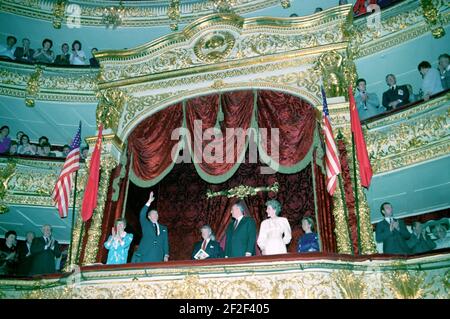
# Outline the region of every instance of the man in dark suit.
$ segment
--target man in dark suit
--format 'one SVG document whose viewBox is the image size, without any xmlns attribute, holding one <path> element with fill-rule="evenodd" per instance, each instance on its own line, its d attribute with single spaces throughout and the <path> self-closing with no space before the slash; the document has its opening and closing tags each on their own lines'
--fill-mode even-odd
<svg viewBox="0 0 450 319">
<path fill-rule="evenodd" d="M 389 89 L 383 93 L 382 104 L 388 111 L 396 108 L 400 107 L 409 103 L 409 91 L 406 85 L 402 85 L 398 86 L 396 83 L 396 77 L 392 74 L 388 74 L 386 77 L 386 82 L 389 87 Z"/>
<path fill-rule="evenodd" d="M 406 254 L 410 252 L 406 241 L 410 238 L 411 234 L 407 229 L 403 221 L 393 218 L 393 213 L 392 204 L 386 202 L 381 205 L 380 209 L 381 213 L 384 217 L 384 219 L 376 225 L 376 242 L 383 242 L 383 253 L 390 254 Z"/>
<path fill-rule="evenodd" d="M 420 222 L 415 221 L 412 226 L 413 232 L 410 238 L 407 242 L 408 246 L 410 249 L 412 254 L 424 253 L 432 250 L 436 247 L 436 243 L 426 234 L 426 230 L 422 226 Z"/>
<path fill-rule="evenodd" d="M 134 262 L 159 262 L 163 261 L 167 262 L 169 258 L 169 254 L 168 231 L 167 226 L 158 223 L 158 212 L 155 210 L 150 210 L 147 215 L 147 211 L 150 205 L 154 200 L 153 193 L 152 191 L 147 202 L 140 212 L 140 222 L 142 230 L 142 238 L 135 256 L 133 259 Z"/>
<path fill-rule="evenodd" d="M 219 258 L 223 258 L 223 251 L 221 247 L 220 248 L 220 243 L 215 240 L 215 236 L 212 234 L 212 230 L 209 225 L 205 225 L 200 228 L 203 240 L 198 242 L 194 244 L 194 248 L 191 255 L 191 259 L 196 259 Z M 205 256 L 201 254 L 198 254 L 201 249 L 209 255 Z"/>
<path fill-rule="evenodd" d="M 231 212 L 233 218 L 226 231 L 226 238 L 225 257 L 239 257 L 255 255 L 256 229 L 256 224 L 253 218 L 249 216 L 244 216 L 245 210 L 242 201 L 232 205 Z"/>
<path fill-rule="evenodd" d="M 18 61 L 26 63 L 33 63 L 33 56 L 35 51 L 34 50 L 30 48 L 30 40 L 26 38 L 22 38 L 22 47 L 17 47 L 14 53 L 14 55 L 16 59 L 16 61 Z"/>
<path fill-rule="evenodd" d="M 29 231 L 26 235 L 26 241 L 20 245 L 19 245 L 18 249 L 19 255 L 19 265 L 18 274 L 23 275 L 29 275 L 31 269 L 32 263 L 32 255 L 31 250 L 32 244 L 35 238 L 35 233 L 31 231 Z"/>
<path fill-rule="evenodd" d="M 38 238 L 34 239 L 31 246 L 32 260 L 30 275 L 43 274 L 50 274 L 56 272 L 55 262 L 55 258 L 59 258 L 61 254 L 60 248 L 58 243 L 52 235 L 52 229 L 50 225 L 43 225 L 42 230 L 43 236 Z"/>
</svg>

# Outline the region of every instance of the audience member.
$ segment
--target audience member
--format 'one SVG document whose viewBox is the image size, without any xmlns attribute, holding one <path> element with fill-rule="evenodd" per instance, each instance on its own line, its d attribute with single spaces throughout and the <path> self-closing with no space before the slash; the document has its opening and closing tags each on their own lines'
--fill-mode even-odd
<svg viewBox="0 0 450 319">
<path fill-rule="evenodd" d="M 375 116 L 384 111 L 384 108 L 380 108 L 379 100 L 376 94 L 367 92 L 366 87 L 366 83 L 365 79 L 358 79 L 356 84 L 357 86 L 355 94 L 355 101 L 357 105 L 358 113 L 361 121 L 362 120 Z"/>
<path fill-rule="evenodd" d="M 9 136 L 9 127 L 5 125 L 0 128 L 0 154 L 4 154 L 8 152 L 11 144 L 11 140 Z"/>
<path fill-rule="evenodd" d="M 225 257 L 242 257 L 255 255 L 256 229 L 256 224 L 253 218 L 249 216 L 245 216 L 245 210 L 243 202 L 238 202 L 232 206 L 231 213 L 233 218 L 226 231 Z"/>
<path fill-rule="evenodd" d="M 16 239 L 17 235 L 15 231 L 8 231 L 5 235 L 5 242 L 0 245 L 0 274 L 9 274 L 7 275 L 15 274 L 18 260 L 17 248 L 16 247 L 17 244 Z"/>
<path fill-rule="evenodd" d="M 314 222 L 312 218 L 310 217 L 304 217 L 302 220 L 302 228 L 305 233 L 299 240 L 297 250 L 299 253 L 308 252 L 316 252 L 320 251 L 320 249 L 318 237 L 317 233 L 313 232 L 314 228 Z"/>
<path fill-rule="evenodd" d="M 36 154 L 42 156 L 43 150 L 43 145 L 45 144 L 49 144 L 49 141 L 47 137 L 45 136 L 41 136 L 38 140 L 38 145 L 36 147 Z"/>
<path fill-rule="evenodd" d="M 40 63 L 49 64 L 53 63 L 53 62 L 55 58 L 54 53 L 51 49 L 53 45 L 53 42 L 49 39 L 44 39 L 42 43 L 42 48 L 37 50 L 36 51 L 33 56 L 33 58 L 36 62 Z"/>
<path fill-rule="evenodd" d="M 393 217 L 393 210 L 392 205 L 388 202 L 386 202 L 381 205 L 380 210 L 381 213 L 384 217 L 384 219 L 376 225 L 376 241 L 381 243 L 383 243 L 383 253 L 388 254 L 406 254 L 410 252 L 406 241 L 410 238 L 411 234 L 410 234 L 402 220 L 398 220 Z"/>
<path fill-rule="evenodd" d="M 115 223 L 115 227 L 112 228 L 112 233 L 104 244 L 104 247 L 109 250 L 106 264 L 123 264 L 127 263 L 129 247 L 133 239 L 133 234 L 125 232 L 126 225 L 126 221 L 123 219 L 117 219 Z"/>
<path fill-rule="evenodd" d="M 441 83 L 440 73 L 437 69 L 431 68 L 431 64 L 427 61 L 423 61 L 418 65 L 418 69 L 423 79 L 422 86 L 422 92 L 424 100 L 429 100 L 430 96 L 438 93 L 444 90 Z"/>
<path fill-rule="evenodd" d="M 203 240 L 195 243 L 191 256 L 191 258 L 199 260 L 211 258 L 223 258 L 223 251 L 220 245 L 220 243 L 215 240 L 215 236 L 213 235 L 211 227 L 209 225 L 205 225 L 200 228 L 201 235 Z"/>
<path fill-rule="evenodd" d="M 63 146 L 63 150 L 62 153 L 63 157 L 67 157 L 67 156 L 70 152 L 71 151 L 70 146 L 66 144 L 66 145 Z"/>
<path fill-rule="evenodd" d="M 133 257 L 133 262 L 160 262 L 169 260 L 169 252 L 168 231 L 167 226 L 158 223 L 158 212 L 155 210 L 150 210 L 147 214 L 147 211 L 154 199 L 153 192 L 151 192 L 148 200 L 140 212 L 140 222 L 142 230 L 142 238 L 137 251 L 136 252 Z"/>
<path fill-rule="evenodd" d="M 426 233 L 426 230 L 422 227 L 421 223 L 416 221 L 412 226 L 413 232 L 410 238 L 407 242 L 407 244 L 412 254 L 422 253 L 430 251 L 434 249 L 436 245 Z"/>
<path fill-rule="evenodd" d="M 31 248 L 33 241 L 35 237 L 35 233 L 31 231 L 29 231 L 26 235 L 26 241 L 21 245 L 19 245 L 18 249 L 19 257 L 19 261 L 18 274 L 23 275 L 29 275 L 30 271 L 31 271 L 32 259 Z"/>
<path fill-rule="evenodd" d="M 319 7 L 315 8 L 314 14 L 315 13 L 321 12 L 324 10 L 320 7 Z"/>
<path fill-rule="evenodd" d="M 70 61 L 69 46 L 67 43 L 63 43 L 61 47 L 61 51 L 62 53 L 56 56 L 56 58 L 54 62 L 54 64 L 59 65 L 70 65 Z"/>
<path fill-rule="evenodd" d="M 266 211 L 268 218 L 263 221 L 260 226 L 259 237 L 258 235 L 257 243 L 260 248 L 263 255 L 270 255 L 287 253 L 286 245 L 288 245 L 292 239 L 291 230 L 288 220 L 284 217 L 279 217 L 281 210 L 281 204 L 276 200 L 270 200 L 265 203 L 267 207 Z"/>
<path fill-rule="evenodd" d="M 22 135 L 18 149 L 18 154 L 23 155 L 35 155 L 36 153 L 36 149 L 35 145 L 30 144 L 29 141 L 29 137 L 26 135 Z"/>
<path fill-rule="evenodd" d="M 16 134 L 16 140 L 19 144 L 20 142 L 22 137 L 25 133 L 22 131 L 18 131 Z"/>
<path fill-rule="evenodd" d="M 441 54 L 439 57 L 439 68 L 441 80 L 441 83 L 444 90 L 446 90 L 450 88 L 450 56 L 447 54 Z"/>
<path fill-rule="evenodd" d="M 409 93 L 408 89 L 405 85 L 401 85 L 397 86 L 396 81 L 396 77 L 392 74 L 388 74 L 386 77 L 386 82 L 389 87 L 389 89 L 383 93 L 383 97 L 382 102 L 383 106 L 385 107 L 387 111 L 400 107 L 409 103 Z"/>
<path fill-rule="evenodd" d="M 52 229 L 50 225 L 43 225 L 42 230 L 43 236 L 38 238 L 34 239 L 31 247 L 32 256 L 33 256 L 30 273 L 31 275 L 42 274 L 50 274 L 56 272 L 55 258 L 59 258 L 61 255 L 60 248 L 58 242 L 52 235 Z"/>
<path fill-rule="evenodd" d="M 409 84 L 406 85 L 406 86 L 408 90 L 409 94 L 409 99 L 410 103 L 416 102 L 416 101 L 420 100 L 420 99 L 419 95 L 414 93 L 413 90 L 412 86 Z"/>
<path fill-rule="evenodd" d="M 92 58 L 90 58 L 89 63 L 90 61 L 90 66 L 92 67 L 96 67 L 96 68 L 100 66 L 98 61 L 95 57 L 94 54 L 99 51 L 98 50 L 97 48 L 94 48 L 91 50 Z"/>
<path fill-rule="evenodd" d="M 15 59 L 16 57 L 16 61 L 27 63 L 33 63 L 33 60 L 34 50 L 30 48 L 30 40 L 27 38 L 23 38 L 22 41 L 22 47 L 17 47 L 14 53 Z"/>
<path fill-rule="evenodd" d="M 18 154 L 18 143 L 16 141 L 12 141 L 9 149 L 9 155 L 14 155 Z"/>
<path fill-rule="evenodd" d="M 436 246 L 435 249 L 442 249 L 450 247 L 450 236 L 448 236 L 448 233 L 446 228 L 442 225 L 438 225 L 434 227 L 433 232 L 437 239 L 435 242 Z"/>
<path fill-rule="evenodd" d="M 89 147 L 87 146 L 83 146 L 81 149 L 80 155 L 82 160 L 83 159 L 86 160 L 88 156 L 89 152 Z"/>
<path fill-rule="evenodd" d="M 72 45 L 72 52 L 70 55 L 70 64 L 73 65 L 85 65 L 86 60 L 86 56 L 84 52 L 84 51 L 81 50 L 82 47 L 80 41 L 76 40 L 75 40 Z"/>
<path fill-rule="evenodd" d="M 17 39 L 13 36 L 8 36 L 6 42 L 6 46 L 0 45 L 0 57 L 12 60 L 15 60 L 15 55 L 14 57 L 15 49 L 15 44 L 17 43 Z"/>
</svg>

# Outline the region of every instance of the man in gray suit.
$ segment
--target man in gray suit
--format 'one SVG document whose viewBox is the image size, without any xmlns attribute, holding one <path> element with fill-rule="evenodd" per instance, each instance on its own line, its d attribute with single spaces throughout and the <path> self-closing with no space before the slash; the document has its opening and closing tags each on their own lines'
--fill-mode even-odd
<svg viewBox="0 0 450 319">
<path fill-rule="evenodd" d="M 438 59 L 439 59 L 439 68 L 441 79 L 441 83 L 444 90 L 446 90 L 450 88 L 450 56 L 447 54 L 441 54 Z"/>
<path fill-rule="evenodd" d="M 169 254 L 168 231 L 167 226 L 158 223 L 158 212 L 155 210 L 150 210 L 147 215 L 147 211 L 154 199 L 153 192 L 151 192 L 147 202 L 140 212 L 140 220 L 142 231 L 142 238 L 138 249 L 134 258 L 134 262 L 160 262 L 164 261 L 167 262 L 169 258 Z"/>
<path fill-rule="evenodd" d="M 408 254 L 410 251 L 407 242 L 411 235 L 402 220 L 398 220 L 393 217 L 393 210 L 392 205 L 388 202 L 386 202 L 381 205 L 380 209 L 381 213 L 384 217 L 384 219 L 376 225 L 376 242 L 383 242 L 383 253 L 388 254 Z"/>
<path fill-rule="evenodd" d="M 375 93 L 371 93 L 367 92 L 366 87 L 366 83 L 365 79 L 360 78 L 362 79 L 358 79 L 356 84 L 357 86 L 355 94 L 355 102 L 357 106 L 358 113 L 361 121 L 366 119 L 377 115 L 385 111 L 385 109 L 382 105 L 380 109 L 379 99 Z"/>
</svg>

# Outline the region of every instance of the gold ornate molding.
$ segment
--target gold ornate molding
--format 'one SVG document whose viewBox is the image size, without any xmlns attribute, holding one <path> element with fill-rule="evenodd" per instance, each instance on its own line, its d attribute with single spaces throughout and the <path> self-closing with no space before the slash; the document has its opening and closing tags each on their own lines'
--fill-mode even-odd
<svg viewBox="0 0 450 319">
<path fill-rule="evenodd" d="M 450 154 L 450 116 L 449 93 L 447 95 L 424 103 L 414 107 L 382 119 L 367 123 L 366 136 L 367 146 L 373 169 L 375 174 L 393 170 L 442 156 Z"/>
<path fill-rule="evenodd" d="M 97 124 L 103 123 L 105 129 L 111 128 L 116 133 L 123 108 L 126 102 L 127 98 L 126 94 L 122 91 L 115 89 L 106 89 L 108 90 L 100 91 L 96 94 L 99 99 L 99 102 L 97 106 L 96 114 Z"/>
<path fill-rule="evenodd" d="M 249 196 L 255 196 L 259 192 L 278 192 L 279 188 L 279 184 L 277 182 L 269 186 L 255 187 L 248 186 L 246 185 L 242 185 L 226 190 L 214 192 L 210 190 L 208 190 L 206 195 L 208 199 L 213 197 L 220 196 L 225 196 L 229 198 L 238 197 L 236 198 L 242 199 Z"/>
<path fill-rule="evenodd" d="M 435 6 L 433 2 L 440 5 L 445 5 L 443 1 L 421 0 L 420 1 L 423 11 L 423 15 L 428 25 L 431 30 L 432 35 L 437 39 L 442 37 L 445 35 L 445 31 L 443 27 L 442 19 L 441 15 L 438 10 Z M 448 7 L 448 1 L 447 4 Z"/>
<path fill-rule="evenodd" d="M 10 180 L 15 174 L 16 167 L 16 163 L 12 162 L 10 162 L 4 167 L 0 168 L 0 214 L 2 214 L 8 212 L 9 210 L 8 206 L 4 204 L 4 201 L 3 201 L 8 190 L 8 184 Z"/>
<path fill-rule="evenodd" d="M 26 97 L 25 102 L 26 106 L 30 107 L 34 107 L 35 103 L 34 99 L 38 93 L 40 89 L 41 75 L 42 77 L 43 68 L 42 66 L 36 65 L 36 67 L 35 72 L 31 74 L 27 82 L 26 93 Z"/>
<path fill-rule="evenodd" d="M 64 18 L 65 16 L 66 4 L 67 6 L 67 0 L 57 0 L 54 5 L 53 8 L 53 19 L 52 24 L 55 29 L 60 29 Z"/>
<path fill-rule="evenodd" d="M 421 298 L 448 298 L 447 282 L 450 265 L 448 253 L 436 256 L 419 257 L 400 264 L 398 260 L 375 260 L 360 262 L 326 260 L 310 261 L 301 260 L 280 262 L 274 261 L 230 265 L 206 266 L 195 265 L 170 268 L 137 268 L 130 270 L 113 269 L 92 271 L 87 269 L 73 274 L 65 280 L 57 279 L 40 279 L 35 281 L 12 279 L 1 279 L 0 284 L 6 298 L 74 298 L 93 299 L 102 298 L 109 299 L 113 298 L 210 299 L 231 299 L 235 298 L 246 299 L 341 298 L 371 298 L 375 299 L 420 297 Z"/>
</svg>

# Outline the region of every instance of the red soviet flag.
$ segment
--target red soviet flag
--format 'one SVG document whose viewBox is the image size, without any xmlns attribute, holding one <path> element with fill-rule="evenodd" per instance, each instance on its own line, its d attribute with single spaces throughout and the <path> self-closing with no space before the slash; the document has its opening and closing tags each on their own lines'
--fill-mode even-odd
<svg viewBox="0 0 450 319">
<path fill-rule="evenodd" d="M 359 163 L 359 168 L 361 181 L 361 185 L 366 188 L 368 188 L 370 184 L 373 174 L 370 162 L 368 155 L 366 144 L 364 138 L 356 105 L 354 98 L 353 91 L 350 85 L 348 90 L 349 96 L 350 112 L 351 120 L 351 129 L 353 134 L 356 151 L 357 159 Z"/>
<path fill-rule="evenodd" d="M 88 221 L 92 217 L 93 211 L 96 208 L 97 204 L 98 187 L 99 181 L 100 161 L 102 138 L 102 124 L 100 124 L 96 145 L 92 154 L 90 166 L 89 177 L 85 191 L 83 200 L 82 204 L 81 215 L 84 222 Z"/>
</svg>

